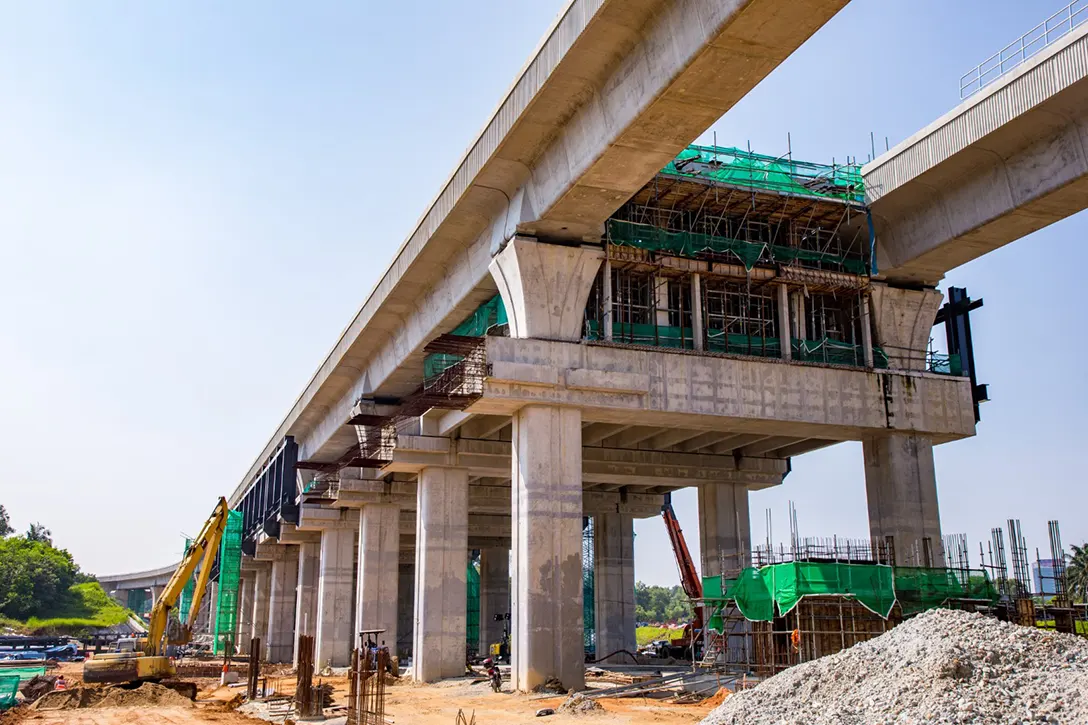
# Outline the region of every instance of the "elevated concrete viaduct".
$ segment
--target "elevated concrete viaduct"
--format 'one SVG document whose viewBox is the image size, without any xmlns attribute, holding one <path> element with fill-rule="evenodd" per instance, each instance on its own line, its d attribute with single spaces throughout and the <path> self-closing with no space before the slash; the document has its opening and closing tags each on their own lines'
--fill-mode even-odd
<svg viewBox="0 0 1088 725">
<path fill-rule="evenodd" d="M 552 677 L 575 689 L 584 683 L 584 630 L 594 628 L 598 655 L 631 647 L 633 635 L 633 518 L 657 516 L 667 492 L 697 487 L 703 575 L 733 573 L 751 560 L 747 492 L 783 483 L 792 457 L 846 440 L 863 442 L 871 537 L 898 564 L 940 565 L 943 557 L 932 446 L 975 435 L 972 381 L 949 361 L 939 366 L 926 351 L 942 297 L 933 287 L 947 269 L 1058 218 L 1083 165 L 1076 96 L 1083 31 L 863 170 L 788 162 L 728 149 L 686 146 L 838 11 L 847 1 L 573 0 L 229 500 L 243 515 L 240 632 L 262 637 L 268 659 L 289 661 L 298 633 L 315 636 L 318 664 L 346 665 L 360 629 L 382 629 L 381 639 L 411 658 L 412 675 L 427 682 L 462 673 L 468 650 L 497 641 L 509 613 L 514 688 L 528 691 Z M 479 551 L 480 634 L 469 642 L 466 595 L 470 551 Z M 593 519 L 594 617 L 586 621 L 582 574 L 586 520 Z M 1031 139 L 1034 123 L 1048 127 L 1047 143 Z M 1048 168 L 1037 188 L 1021 176 Z M 998 180 L 1008 193 L 989 196 Z"/>
</svg>

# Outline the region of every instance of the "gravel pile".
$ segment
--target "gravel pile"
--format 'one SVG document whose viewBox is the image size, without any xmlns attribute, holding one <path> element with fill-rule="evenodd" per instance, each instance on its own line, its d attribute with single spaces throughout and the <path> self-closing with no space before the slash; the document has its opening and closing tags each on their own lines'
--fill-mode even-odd
<svg viewBox="0 0 1088 725">
<path fill-rule="evenodd" d="M 604 709 L 596 700 L 586 697 L 580 693 L 575 693 L 567 698 L 558 708 L 558 712 L 579 715 L 604 712 Z"/>
<path fill-rule="evenodd" d="M 932 610 L 910 620 L 883 635 L 836 654 L 793 667 L 748 690 L 733 695 L 707 717 L 701 725 L 801 724 L 806 725 L 839 725 L 969 723 L 983 724 L 1036 723 L 1088 725 L 1088 639 L 1012 625 L 976 614 L 947 610 Z"/>
</svg>

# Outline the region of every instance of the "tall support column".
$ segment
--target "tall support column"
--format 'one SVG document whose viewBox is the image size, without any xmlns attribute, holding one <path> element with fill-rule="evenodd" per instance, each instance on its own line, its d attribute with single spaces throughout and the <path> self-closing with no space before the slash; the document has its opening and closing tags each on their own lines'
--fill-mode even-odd
<svg viewBox="0 0 1088 725">
<path fill-rule="evenodd" d="M 239 653 L 248 653 L 250 637 L 252 636 L 252 623 L 255 580 L 255 570 L 247 569 L 244 577 L 239 581 L 238 627 L 238 641 L 236 647 Z"/>
<path fill-rule="evenodd" d="M 400 508 L 395 504 L 367 504 L 360 510 L 359 524 L 358 574 L 356 608 L 356 631 L 380 629 L 385 631 L 377 636 L 376 641 L 380 644 L 384 641 L 392 653 L 396 651 L 398 619 L 397 615 L 399 578 Z"/>
<path fill-rule="evenodd" d="M 750 528 L 748 490 L 743 483 L 715 483 L 698 486 L 698 505 L 699 509 L 702 576 L 717 576 L 741 569 L 750 563 Z"/>
<path fill-rule="evenodd" d="M 317 601 L 317 620 L 315 628 L 315 666 L 320 669 L 326 665 L 345 666 L 350 663 L 350 654 L 355 637 L 352 630 L 354 555 L 354 528 L 345 526 L 321 530 L 321 535 Z"/>
<path fill-rule="evenodd" d="M 569 689 L 580 689 L 584 686 L 583 636 L 581 411 L 577 409 L 531 404 L 517 411 L 512 418 L 512 544 L 513 560 L 512 593 L 512 682 L 515 690 L 528 691 L 555 676 Z"/>
<path fill-rule="evenodd" d="M 396 651 L 402 657 L 410 656 L 414 631 L 414 602 L 415 582 L 414 551 L 411 552 L 412 560 L 407 562 L 401 560 L 398 572 L 399 583 L 398 588 L 398 641 Z"/>
<path fill-rule="evenodd" d="M 864 441 L 865 472 L 871 537 L 877 542 L 890 545 L 894 551 L 894 562 L 899 565 L 928 566 L 944 566 L 944 556 L 939 513 L 932 441 L 925 437 L 907 434 L 892 434 Z"/>
<path fill-rule="evenodd" d="M 634 586 L 633 516 L 619 513 L 594 515 L 594 603 L 597 659 L 601 659 L 620 651 L 634 652 L 637 646 L 635 636 L 636 622 Z M 612 663 L 630 662 L 630 658 L 622 654 L 603 660 Z"/>
<path fill-rule="evenodd" d="M 698 351 L 704 350 L 705 345 L 703 307 L 703 300 L 701 280 L 701 275 L 697 273 L 693 273 L 691 277 L 691 302 L 693 337 L 693 348 Z"/>
<path fill-rule="evenodd" d="M 606 258 L 603 263 L 602 274 L 602 312 L 601 316 L 602 334 L 602 339 L 606 341 L 613 341 L 613 302 L 612 279 L 612 269 L 610 260 Z"/>
<path fill-rule="evenodd" d="M 268 625 L 271 588 L 270 568 L 269 564 L 263 564 L 256 569 L 254 583 L 252 626 L 250 630 L 251 638 L 262 638 L 262 646 L 267 644 L 266 638 Z M 265 657 L 267 652 L 262 652 L 260 656 Z"/>
<path fill-rule="evenodd" d="M 789 290 L 786 284 L 780 284 L 778 287 L 778 333 L 781 349 L 781 356 L 783 360 L 788 361 L 792 360 L 792 348 L 790 335 L 791 329 L 791 324 L 789 312 Z"/>
<path fill-rule="evenodd" d="M 271 562 L 270 577 L 270 603 L 268 621 L 265 637 L 265 646 L 267 661 L 274 663 L 283 663 L 290 662 L 294 653 L 296 601 L 299 559 L 296 546 L 281 545 L 276 556 Z"/>
<path fill-rule="evenodd" d="M 481 551 L 480 633 L 479 652 L 487 654 L 491 644 L 500 642 L 509 623 L 506 618 L 510 611 L 510 574 L 509 561 L 510 551 L 505 548 L 488 548 Z"/>
<path fill-rule="evenodd" d="M 420 472 L 417 491 L 416 566 L 412 674 L 415 681 L 430 682 L 463 674 L 466 654 L 467 616 L 466 612 L 468 549 L 468 469 L 427 467 Z"/>
<path fill-rule="evenodd" d="M 163 586 L 151 586 L 149 589 L 150 604 L 149 609 L 153 608 L 154 606 L 159 600 L 162 595 L 163 590 Z"/>
<path fill-rule="evenodd" d="M 296 610 L 295 614 L 296 634 L 293 644 L 293 664 L 298 664 L 298 636 L 304 635 L 313 636 L 316 628 L 317 609 L 316 609 L 320 555 L 320 544 L 316 542 L 307 542 L 298 545 L 298 562 L 296 588 Z"/>
<path fill-rule="evenodd" d="M 863 292 L 859 300 L 861 336 L 865 366 L 869 368 L 874 367 L 874 356 L 872 340 L 872 332 L 870 314 L 870 304 L 868 292 Z"/>
</svg>

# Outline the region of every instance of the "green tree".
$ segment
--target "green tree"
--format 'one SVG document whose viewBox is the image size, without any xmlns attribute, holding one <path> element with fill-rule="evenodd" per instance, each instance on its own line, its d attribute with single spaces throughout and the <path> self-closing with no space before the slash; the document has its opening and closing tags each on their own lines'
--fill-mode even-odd
<svg viewBox="0 0 1088 725">
<path fill-rule="evenodd" d="M 686 596 L 680 586 L 669 587 L 651 586 L 637 581 L 635 589 L 636 611 L 636 618 L 640 621 L 664 623 L 677 623 L 691 619 L 691 608 Z"/>
<path fill-rule="evenodd" d="M 10 523 L 10 519 L 5 507 L 0 504 L 0 537 L 5 537 L 13 533 L 14 530 Z"/>
<path fill-rule="evenodd" d="M 1073 554 L 1067 566 L 1066 575 L 1070 595 L 1074 598 L 1083 602 L 1088 600 L 1088 541 L 1080 546 L 1072 545 Z"/>
<path fill-rule="evenodd" d="M 11 536 L 0 539 L 0 615 L 21 620 L 34 616 L 47 615 L 65 602 L 70 588 L 80 577 L 80 571 L 67 551 L 55 549 L 47 542 Z"/>
<path fill-rule="evenodd" d="M 40 523 L 31 523 L 25 538 L 29 541 L 43 543 L 52 547 L 51 531 Z"/>
</svg>

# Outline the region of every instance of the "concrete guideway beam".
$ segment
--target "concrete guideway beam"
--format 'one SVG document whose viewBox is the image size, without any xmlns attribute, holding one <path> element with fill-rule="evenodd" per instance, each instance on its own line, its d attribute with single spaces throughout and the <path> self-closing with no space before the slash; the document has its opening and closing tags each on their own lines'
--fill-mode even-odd
<svg viewBox="0 0 1088 725">
<path fill-rule="evenodd" d="M 877 260 L 880 274 L 893 282 L 934 285 L 952 269 L 1088 207 L 1088 103 L 1088 26 L 1081 25 L 998 81 L 990 85 L 862 169 L 877 232 Z"/>
<path fill-rule="evenodd" d="M 513 420 L 512 507 L 514 532 L 512 544 L 512 685 L 516 691 L 529 691 L 554 676 L 570 690 L 584 687 L 583 639 L 582 544 L 581 418 L 577 409 L 532 405 L 519 409 Z"/>
<path fill-rule="evenodd" d="M 418 682 L 431 682 L 463 674 L 466 654 L 466 612 L 468 549 L 468 470 L 463 468 L 428 467 L 421 471 L 418 489 L 415 576 L 415 593 L 412 676 Z"/>
<path fill-rule="evenodd" d="M 374 639 L 380 645 L 383 641 L 394 653 L 398 639 L 398 614 L 399 558 L 401 523 L 401 510 L 396 504 L 367 504 L 359 511 L 358 567 L 356 605 L 356 630 L 385 630 Z"/>
<path fill-rule="evenodd" d="M 609 656 L 622 650 L 633 653 L 637 647 L 635 635 L 636 629 L 633 518 L 623 514 L 608 514 L 594 516 L 594 606 L 597 659 L 616 664 L 631 661 L 626 655 Z"/>
<path fill-rule="evenodd" d="M 738 433 L 841 440 L 861 440 L 889 429 L 924 434 L 939 443 L 975 435 L 974 413 L 969 379 L 916 371 L 883 371 L 783 362 L 779 360 L 715 357 L 666 351 L 633 350 L 616 346 L 577 344 L 567 342 L 490 337 L 485 339 L 491 374 L 484 382 L 484 396 L 470 407 L 471 412 L 506 415 L 525 404 L 554 404 L 580 408 L 584 416 L 597 422 L 717 430 L 730 429 Z"/>
<path fill-rule="evenodd" d="M 944 566 L 944 560 L 932 442 L 923 436 L 892 434 L 873 438 L 864 442 L 865 474 L 871 537 L 876 541 L 893 545 L 896 564 L 906 566 Z"/>
<path fill-rule="evenodd" d="M 712 4 L 702 0 L 573 0 L 387 270 L 230 498 L 236 504 L 257 469 L 287 434 L 297 437 L 302 459 L 338 455 L 353 441 L 343 427 L 356 400 L 366 395 L 404 395 L 418 384 L 422 347 L 438 333 L 451 329 L 493 293 L 486 269 L 494 246 L 512 237 L 521 225 L 525 234 L 573 239 L 598 232 L 604 220 L 685 146 L 722 115 L 848 2 L 844 0 L 754 0 Z"/>
</svg>

